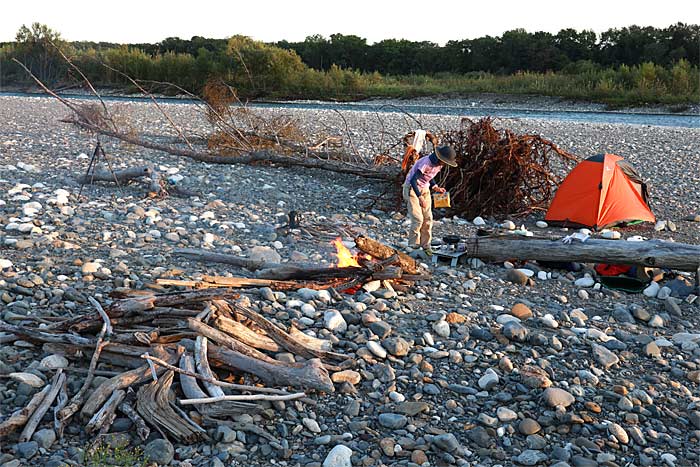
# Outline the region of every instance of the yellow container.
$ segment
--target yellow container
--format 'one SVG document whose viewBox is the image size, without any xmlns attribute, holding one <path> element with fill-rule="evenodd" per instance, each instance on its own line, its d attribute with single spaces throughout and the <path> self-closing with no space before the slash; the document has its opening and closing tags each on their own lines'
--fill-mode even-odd
<svg viewBox="0 0 700 467">
<path fill-rule="evenodd" d="M 444 193 L 433 193 L 433 207 L 438 208 L 451 208 L 450 195 L 448 191 Z"/>
</svg>

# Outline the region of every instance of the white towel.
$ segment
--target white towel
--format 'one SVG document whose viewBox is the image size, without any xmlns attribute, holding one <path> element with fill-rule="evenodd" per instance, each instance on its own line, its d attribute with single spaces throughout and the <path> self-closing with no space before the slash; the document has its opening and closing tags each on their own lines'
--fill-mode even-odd
<svg viewBox="0 0 700 467">
<path fill-rule="evenodd" d="M 414 137 L 412 145 L 418 154 L 419 153 L 420 153 L 425 141 L 426 134 L 426 130 L 418 129 L 414 131 Z"/>
</svg>

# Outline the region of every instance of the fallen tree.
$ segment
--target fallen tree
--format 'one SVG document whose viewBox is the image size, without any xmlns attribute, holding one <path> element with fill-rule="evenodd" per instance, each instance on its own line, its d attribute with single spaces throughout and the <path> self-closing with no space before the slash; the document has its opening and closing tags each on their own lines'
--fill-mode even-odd
<svg viewBox="0 0 700 467">
<path fill-rule="evenodd" d="M 700 245 L 695 245 L 657 240 L 635 242 L 615 240 L 589 239 L 584 242 L 564 243 L 559 239 L 537 239 L 514 236 L 486 236 L 467 239 L 467 256 L 493 261 L 514 260 L 531 260 L 561 262 L 581 262 L 619 264 L 629 264 L 696 272 L 700 266 Z"/>
</svg>

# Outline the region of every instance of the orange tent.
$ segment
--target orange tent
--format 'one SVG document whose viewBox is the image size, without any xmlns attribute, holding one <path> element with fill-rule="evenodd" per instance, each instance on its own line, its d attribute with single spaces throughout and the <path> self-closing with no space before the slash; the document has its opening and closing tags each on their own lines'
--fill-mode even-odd
<svg viewBox="0 0 700 467">
<path fill-rule="evenodd" d="M 646 185 L 632 167 L 619 156 L 611 154 L 606 154 L 591 157 L 578 164 L 560 185 L 545 217 L 546 221 L 555 224 L 590 227 L 596 230 L 627 222 L 642 221 L 655 222 L 655 217 L 648 206 Z"/>
</svg>

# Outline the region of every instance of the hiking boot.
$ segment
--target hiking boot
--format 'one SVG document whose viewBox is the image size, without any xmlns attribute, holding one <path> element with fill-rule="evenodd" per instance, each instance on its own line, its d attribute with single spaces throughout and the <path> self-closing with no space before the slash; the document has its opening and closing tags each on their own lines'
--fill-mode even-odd
<svg viewBox="0 0 700 467">
<path fill-rule="evenodd" d="M 433 251 L 431 247 L 425 247 L 424 249 L 423 247 L 423 252 L 424 252 L 426 256 L 430 257 L 433 256 Z"/>
</svg>

